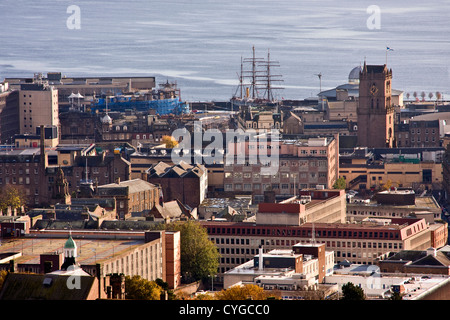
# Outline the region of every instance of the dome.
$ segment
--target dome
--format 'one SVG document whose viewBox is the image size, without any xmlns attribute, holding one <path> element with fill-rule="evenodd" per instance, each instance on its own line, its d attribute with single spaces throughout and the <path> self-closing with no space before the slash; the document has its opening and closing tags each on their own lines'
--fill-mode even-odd
<svg viewBox="0 0 450 320">
<path fill-rule="evenodd" d="M 361 66 L 360 66 L 353 68 L 350 72 L 348 78 L 348 82 L 351 83 L 359 83 L 359 75 L 362 69 Z"/>
<path fill-rule="evenodd" d="M 72 236 L 69 236 L 69 237 L 64 246 L 65 249 L 72 249 L 76 248 L 76 245 L 73 239 L 72 240 Z"/>
<path fill-rule="evenodd" d="M 110 116 L 107 113 L 102 119 L 101 117 L 101 122 L 104 124 L 112 124 L 112 120 Z"/>
</svg>

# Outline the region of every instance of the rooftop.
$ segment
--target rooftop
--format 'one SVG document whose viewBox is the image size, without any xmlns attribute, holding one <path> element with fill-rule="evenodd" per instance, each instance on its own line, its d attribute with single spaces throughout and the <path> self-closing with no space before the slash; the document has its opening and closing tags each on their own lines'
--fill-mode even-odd
<svg viewBox="0 0 450 320">
<path fill-rule="evenodd" d="M 118 183 L 112 183 L 104 185 L 98 187 L 99 191 L 103 189 L 115 189 L 128 188 L 129 192 L 132 193 L 140 192 L 144 190 L 156 188 L 158 187 L 146 181 L 141 179 L 133 179 L 131 180 L 121 181 Z"/>
<path fill-rule="evenodd" d="M 145 243 L 144 238 L 144 232 L 140 237 L 136 237 L 136 232 L 132 233 L 127 237 L 125 231 L 120 232 L 121 237 L 116 240 L 111 235 L 111 231 L 107 232 L 102 232 L 96 231 L 97 237 L 93 238 L 82 234 L 77 235 L 74 230 L 72 233 L 73 240 L 78 249 L 78 253 L 77 262 L 81 265 L 92 265 L 96 263 L 100 263 L 137 247 Z M 69 236 L 69 231 L 61 230 L 59 237 L 55 236 L 55 231 L 46 236 L 45 232 L 31 232 L 27 237 L 12 239 L 2 239 L 0 249 L 0 255 L 10 252 L 22 252 L 21 256 L 15 259 L 15 263 L 22 264 L 40 264 L 40 255 L 52 252 L 62 252 L 65 244 Z M 108 239 L 108 234 L 111 239 Z"/>
</svg>

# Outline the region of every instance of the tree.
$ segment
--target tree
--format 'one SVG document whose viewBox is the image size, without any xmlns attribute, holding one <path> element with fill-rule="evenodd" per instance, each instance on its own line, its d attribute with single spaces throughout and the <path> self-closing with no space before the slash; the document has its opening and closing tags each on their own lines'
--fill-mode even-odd
<svg viewBox="0 0 450 320">
<path fill-rule="evenodd" d="M 162 142 L 165 144 L 166 148 L 173 148 L 178 145 L 178 143 L 175 138 L 171 136 L 166 135 L 162 137 Z"/>
<path fill-rule="evenodd" d="M 431 92 L 429 92 L 428 96 L 430 100 L 432 99 L 434 94 Z"/>
<path fill-rule="evenodd" d="M 343 285 L 342 288 L 343 298 L 342 296 L 341 300 L 365 300 L 365 295 L 363 289 L 357 286 L 350 282 L 347 282 L 349 283 Z"/>
<path fill-rule="evenodd" d="M 234 286 L 227 289 L 222 290 L 216 293 L 216 299 L 219 300 L 266 300 L 272 298 L 279 299 L 280 297 L 279 292 L 266 291 L 262 288 L 256 285 L 252 284 L 249 284 L 241 286 Z"/>
<path fill-rule="evenodd" d="M 8 274 L 9 273 L 5 270 L 1 270 L 0 273 L 0 291 L 1 291 L 5 279 Z"/>
<path fill-rule="evenodd" d="M 171 223 L 166 226 L 167 229 L 173 231 L 180 231 L 181 253 L 181 272 L 185 275 L 187 279 L 196 281 L 199 280 L 204 280 L 208 278 L 208 276 L 214 276 L 217 272 L 220 255 L 214 243 L 210 241 L 206 230 L 199 222 L 191 220 L 186 221 L 179 221 Z"/>
<path fill-rule="evenodd" d="M 336 189 L 345 189 L 346 187 L 346 182 L 344 177 L 340 177 L 340 179 L 339 177 L 333 185 L 333 188 Z"/>
<path fill-rule="evenodd" d="M 385 184 L 384 183 L 381 189 L 384 191 L 389 190 L 390 190 L 392 186 L 392 182 L 389 178 Z"/>
<path fill-rule="evenodd" d="M 388 299 L 391 300 L 402 300 L 402 296 L 404 296 L 398 292 L 393 292 L 390 298 Z"/>
<path fill-rule="evenodd" d="M 133 277 L 127 276 L 125 278 L 125 291 L 127 299 L 138 300 L 160 300 L 162 289 L 155 281 L 150 281 L 143 278 L 137 275 L 131 276 Z"/>
<path fill-rule="evenodd" d="M 6 211 L 9 206 L 12 209 L 18 209 L 26 204 L 26 198 L 24 190 L 21 187 L 8 184 L 0 189 L 0 210 Z"/>
</svg>

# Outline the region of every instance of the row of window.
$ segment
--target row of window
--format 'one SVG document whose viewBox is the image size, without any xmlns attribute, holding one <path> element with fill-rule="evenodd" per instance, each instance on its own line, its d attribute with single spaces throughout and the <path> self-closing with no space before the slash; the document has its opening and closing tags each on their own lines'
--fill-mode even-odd
<svg viewBox="0 0 450 320">
<path fill-rule="evenodd" d="M 225 191 L 236 191 L 243 190 L 247 191 L 258 190 L 267 190 L 271 188 L 273 190 L 285 190 L 296 189 L 300 188 L 305 189 L 307 188 L 308 184 L 300 184 L 296 183 L 294 187 L 294 183 L 288 184 L 242 184 L 238 183 L 236 184 L 225 184 Z M 315 184 L 314 187 L 316 186 Z"/>
<path fill-rule="evenodd" d="M 411 129 L 411 134 L 415 134 L 415 133 L 419 134 L 421 133 L 420 129 L 416 129 L 418 130 L 416 132 L 415 129 Z M 433 134 L 437 133 L 436 132 L 435 129 L 432 129 L 431 132 Z M 425 129 L 425 134 L 429 134 L 429 130 L 427 129 Z"/>
<path fill-rule="evenodd" d="M 241 227 L 243 228 L 235 227 L 208 227 L 208 234 L 212 235 L 216 234 L 245 235 L 259 235 L 282 236 L 288 236 L 311 237 L 311 230 L 303 229 L 277 228 L 249 228 Z M 316 229 L 316 237 L 345 238 L 358 238 L 366 239 L 370 238 L 377 239 L 399 239 L 399 232 L 388 231 L 363 231 L 341 230 L 326 230 Z M 225 241 L 233 240 L 227 238 Z"/>
<path fill-rule="evenodd" d="M 315 177 L 323 178 L 327 177 L 327 172 L 310 172 L 309 175 L 307 172 L 297 173 L 278 172 L 273 175 L 262 174 L 258 173 L 240 172 L 225 172 L 224 177 L 227 178 L 232 178 L 239 179 L 241 178 L 248 179 L 253 177 L 253 179 L 266 178 L 270 178 L 277 179 L 279 178 L 286 179 L 290 178 L 293 179 L 303 178 L 307 178 L 308 174 L 311 178 L 317 178 Z"/>
</svg>

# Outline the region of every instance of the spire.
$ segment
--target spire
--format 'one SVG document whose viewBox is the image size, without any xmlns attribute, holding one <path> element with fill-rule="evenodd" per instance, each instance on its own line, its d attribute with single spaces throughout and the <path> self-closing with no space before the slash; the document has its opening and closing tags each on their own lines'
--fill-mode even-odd
<svg viewBox="0 0 450 320">
<path fill-rule="evenodd" d="M 64 262 L 62 266 L 61 267 L 62 270 L 66 270 L 71 266 L 75 266 L 76 264 L 77 250 L 77 246 L 75 242 L 72 237 L 71 231 L 71 229 L 69 233 L 69 237 L 67 240 L 64 245 L 63 251 L 64 253 Z"/>
</svg>

